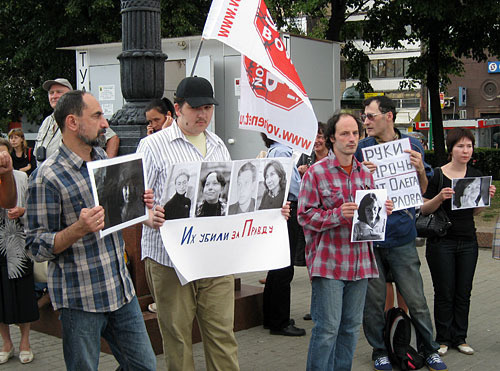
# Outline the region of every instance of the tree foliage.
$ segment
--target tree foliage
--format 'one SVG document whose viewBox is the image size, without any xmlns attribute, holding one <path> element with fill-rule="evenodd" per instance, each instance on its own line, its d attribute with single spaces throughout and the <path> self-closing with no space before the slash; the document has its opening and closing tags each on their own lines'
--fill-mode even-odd
<svg viewBox="0 0 500 371">
<path fill-rule="evenodd" d="M 52 0 L 48 1 L 30 0 L 0 0 L 0 82 L 0 122 L 18 120 L 23 116 L 30 120 L 37 122 L 51 111 L 46 94 L 41 87 L 43 81 L 57 77 L 67 77 L 75 87 L 75 55 L 73 51 L 58 50 L 62 47 L 121 41 L 121 27 L 120 0 Z M 161 15 L 162 37 L 170 37 L 201 34 L 211 0 L 196 0 L 185 2 L 169 0 L 161 0 Z"/>
<path fill-rule="evenodd" d="M 24 115 L 30 120 L 37 120 L 43 114 L 50 110 L 46 94 L 40 86 L 44 80 L 57 77 L 66 77 L 74 84 L 75 74 L 75 63 L 74 52 L 58 50 L 59 47 L 113 41 L 118 40 L 121 34 L 120 27 L 119 3 L 112 0 L 74 0 L 68 1 L 56 0 L 46 1 L 26 0 L 20 1 L 0 0 L 0 22 L 2 26 L 0 33 L 0 114 L 2 119 L 17 120 Z"/>
<path fill-rule="evenodd" d="M 403 41 L 412 43 L 421 41 L 421 56 L 411 59 L 407 77 L 417 80 L 426 86 L 429 91 L 432 126 L 436 157 L 442 165 L 446 160 L 442 117 L 438 91 L 449 83 L 451 75 L 460 75 L 463 71 L 462 57 L 472 58 L 477 61 L 485 61 L 491 55 L 500 56 L 500 0 L 481 1 L 463 0 L 430 1 L 426 0 L 374 0 L 374 6 L 367 12 L 367 22 L 364 35 L 366 40 L 370 42 L 372 48 L 385 46 L 397 49 L 403 48 Z"/>
</svg>

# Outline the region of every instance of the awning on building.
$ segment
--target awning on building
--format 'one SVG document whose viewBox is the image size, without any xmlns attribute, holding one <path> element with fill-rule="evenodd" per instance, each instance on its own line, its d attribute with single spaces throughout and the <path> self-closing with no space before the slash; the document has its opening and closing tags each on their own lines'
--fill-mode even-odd
<svg viewBox="0 0 500 371">
<path fill-rule="evenodd" d="M 403 127 L 412 126 L 413 122 L 421 120 L 420 119 L 420 109 L 418 108 L 403 108 L 399 110 L 397 110 L 397 113 L 395 123 L 396 126 L 405 126 Z"/>
</svg>

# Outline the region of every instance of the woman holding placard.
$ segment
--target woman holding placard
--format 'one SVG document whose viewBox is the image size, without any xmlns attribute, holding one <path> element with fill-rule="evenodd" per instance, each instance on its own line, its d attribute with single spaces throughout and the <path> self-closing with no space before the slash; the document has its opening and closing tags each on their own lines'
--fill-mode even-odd
<svg viewBox="0 0 500 371">
<path fill-rule="evenodd" d="M 481 172 L 468 164 L 473 154 L 475 139 L 473 134 L 469 129 L 455 128 L 449 132 L 446 140 L 449 162 L 440 168 L 436 169 L 424 195 L 424 204 L 421 208 L 421 212 L 426 215 L 432 213 L 442 206 L 452 223 L 446 237 L 427 239 L 426 257 L 432 277 L 435 292 L 434 301 L 434 315 L 436 330 L 436 342 L 440 343 L 439 355 L 445 355 L 449 347 L 457 347 L 459 351 L 465 354 L 473 354 L 474 350 L 466 342 L 471 291 L 478 255 L 478 247 L 474 222 L 474 216 L 480 212 L 483 208 L 473 208 L 458 210 L 452 210 L 452 198 L 455 192 L 452 188 L 452 179 L 475 177 L 482 177 Z M 492 198 L 497 190 L 492 184 L 489 188 L 489 193 Z"/>
</svg>

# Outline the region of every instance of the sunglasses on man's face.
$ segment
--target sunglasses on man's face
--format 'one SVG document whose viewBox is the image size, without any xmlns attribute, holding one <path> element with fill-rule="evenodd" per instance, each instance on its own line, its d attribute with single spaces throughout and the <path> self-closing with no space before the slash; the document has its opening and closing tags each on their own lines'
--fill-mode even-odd
<svg viewBox="0 0 500 371">
<path fill-rule="evenodd" d="M 365 114 L 361 114 L 360 117 L 363 120 L 361 121 L 365 121 L 367 118 L 371 121 L 373 121 L 376 116 L 385 114 L 383 111 L 382 113 L 378 113 L 374 114 L 370 113 Z"/>
</svg>

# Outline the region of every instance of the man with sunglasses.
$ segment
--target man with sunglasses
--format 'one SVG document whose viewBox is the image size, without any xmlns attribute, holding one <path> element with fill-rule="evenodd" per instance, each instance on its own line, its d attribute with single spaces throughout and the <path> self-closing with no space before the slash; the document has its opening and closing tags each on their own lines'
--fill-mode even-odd
<svg viewBox="0 0 500 371">
<path fill-rule="evenodd" d="M 379 278 L 372 279 L 369 283 L 366 297 L 363 324 L 365 335 L 373 350 L 374 370 L 392 370 L 383 334 L 385 324 L 386 276 L 390 270 L 398 289 L 407 303 L 410 313 L 420 337 L 420 349 L 423 353 L 426 360 L 426 364 L 431 371 L 442 371 L 448 369 L 437 353 L 439 346 L 434 340 L 432 324 L 430 314 L 423 291 L 423 283 L 420 271 L 420 262 L 416 248 L 415 207 L 401 210 L 395 211 L 388 217 L 385 241 L 373 242 L 373 248 L 379 270 Z M 366 99 L 363 103 L 365 111 L 361 116 L 366 129 L 367 137 L 360 141 L 355 156 L 360 161 L 364 161 L 361 149 L 383 143 L 404 138 L 409 138 L 412 150 L 408 150 L 411 162 L 417 171 L 421 192 L 425 192 L 428 182 L 428 177 L 432 177 L 432 168 L 424 160 L 424 150 L 421 144 L 417 139 L 400 133 L 394 125 L 396 117 L 395 103 L 389 98 L 385 96 L 377 96 Z M 362 162 L 373 172 L 377 166 L 371 162 Z"/>
</svg>

